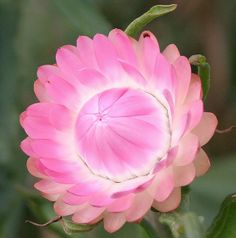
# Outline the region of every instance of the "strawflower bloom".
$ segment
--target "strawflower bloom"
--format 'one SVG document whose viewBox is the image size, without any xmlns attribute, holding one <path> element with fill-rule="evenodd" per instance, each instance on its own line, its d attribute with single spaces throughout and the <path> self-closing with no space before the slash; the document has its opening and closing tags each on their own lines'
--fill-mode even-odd
<svg viewBox="0 0 236 238">
<path fill-rule="evenodd" d="M 28 136 L 21 144 L 21 148 L 29 157 L 27 164 L 29 172 L 41 180 L 34 185 L 46 198 L 54 202 L 55 213 L 62 216 L 70 216 L 75 223 L 92 224 L 103 220 L 105 229 L 109 232 L 117 231 L 125 222 L 140 221 L 151 207 L 163 212 L 171 211 L 178 207 L 181 199 L 181 187 L 190 184 L 194 178 L 203 174 L 208 170 L 210 164 L 207 155 L 201 147 L 207 143 L 214 133 L 218 121 L 212 113 L 204 112 L 202 97 L 201 81 L 197 75 L 191 73 L 191 68 L 188 59 L 180 54 L 175 45 L 170 45 L 161 53 L 155 36 L 150 32 L 143 32 L 138 41 L 128 37 L 122 30 L 114 29 L 106 36 L 98 34 L 92 39 L 81 35 L 77 41 L 77 46 L 65 45 L 56 52 L 56 65 L 42 65 L 38 70 L 34 90 L 39 102 L 29 106 L 21 115 L 20 121 Z"/>
</svg>

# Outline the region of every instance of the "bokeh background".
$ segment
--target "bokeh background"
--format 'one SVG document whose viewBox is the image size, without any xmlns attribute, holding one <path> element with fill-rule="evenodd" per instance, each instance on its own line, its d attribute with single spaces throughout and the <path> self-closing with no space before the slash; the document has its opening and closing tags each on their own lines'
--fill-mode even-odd
<svg viewBox="0 0 236 238">
<path fill-rule="evenodd" d="M 175 0 L 171 1 L 145 0 L 26 0 L 0 0 L 0 238 L 42 238 L 67 237 L 57 225 L 40 229 L 24 222 L 27 219 L 43 222 L 54 216 L 50 203 L 40 198 L 32 188 L 34 180 L 26 171 L 26 157 L 19 149 L 19 143 L 25 136 L 18 122 L 19 113 L 36 100 L 33 94 L 33 83 L 36 78 L 36 70 L 39 65 L 55 63 L 54 56 L 57 48 L 65 44 L 74 44 L 78 35 L 83 34 L 91 36 L 98 32 L 107 33 L 114 27 L 124 29 L 131 21 L 155 4 L 169 4 L 175 2 L 179 5 L 176 11 L 153 22 L 147 28 L 151 30 L 157 35 L 162 49 L 168 44 L 174 42 L 187 57 L 197 53 L 205 54 L 212 67 L 212 86 L 206 104 L 206 109 L 215 112 L 219 120 L 219 128 L 224 128 L 236 123 L 236 14 L 236 0 L 225 1 L 221 0 Z M 206 149 L 211 158 L 212 168 L 210 172 L 192 185 L 192 196 L 191 205 L 198 215 L 204 216 L 207 227 L 217 212 L 218 207 L 224 197 L 228 194 L 236 191 L 236 131 L 230 133 L 221 135 L 216 135 L 208 145 Z M 100 226 L 91 232 L 73 237 L 146 237 L 145 233 L 138 224 L 128 224 L 120 231 L 112 235 L 107 234 Z"/>
</svg>

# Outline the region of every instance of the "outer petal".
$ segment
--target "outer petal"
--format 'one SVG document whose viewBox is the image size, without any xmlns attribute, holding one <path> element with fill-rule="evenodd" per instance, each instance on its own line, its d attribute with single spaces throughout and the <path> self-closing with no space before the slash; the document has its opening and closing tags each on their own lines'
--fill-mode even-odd
<svg viewBox="0 0 236 238">
<path fill-rule="evenodd" d="M 37 160 L 32 158 L 29 158 L 27 161 L 27 168 L 30 173 L 31 174 L 36 177 L 44 179 L 49 179 L 48 176 L 43 173 L 42 174 L 42 170 L 41 172 L 39 168 L 38 170 Z"/>
<path fill-rule="evenodd" d="M 37 79 L 34 84 L 34 92 L 39 101 L 44 102 L 51 102 L 52 100 L 48 94 L 44 85 Z"/>
<path fill-rule="evenodd" d="M 124 62 L 128 63 L 128 64 L 133 66 L 133 67 L 137 68 L 138 66 L 137 58 L 134 46 L 132 43 L 132 42 L 128 36 L 122 31 L 118 29 L 115 29 L 110 32 L 108 37 L 113 44 L 116 49 L 119 59 L 120 59 Z"/>
<path fill-rule="evenodd" d="M 189 89 L 186 96 L 185 101 L 184 103 L 188 104 L 189 103 L 196 100 L 201 99 L 202 99 L 202 89 L 200 77 L 197 75 L 192 73 L 191 79 L 189 87 Z"/>
<path fill-rule="evenodd" d="M 139 44 L 140 56 L 142 64 L 144 67 L 144 71 L 147 78 L 151 76 L 153 76 L 152 75 L 154 71 L 157 59 L 158 56 L 160 51 L 158 42 L 157 41 L 155 37 L 151 32 L 147 31 L 146 31 L 142 33 L 139 39 Z"/>
<path fill-rule="evenodd" d="M 199 142 L 198 137 L 193 134 L 190 134 L 190 133 L 185 136 L 179 141 L 178 151 L 176 157 L 175 161 L 174 159 L 174 164 L 178 166 L 183 166 L 188 164 L 192 162 L 194 159 L 198 151 L 199 146 Z"/>
<path fill-rule="evenodd" d="M 81 36 L 77 39 L 77 43 L 78 53 L 82 62 L 83 62 L 86 67 L 94 69 L 98 69 L 97 61 L 95 55 L 94 49 L 93 40 L 86 36 Z"/>
<path fill-rule="evenodd" d="M 54 205 L 54 209 L 56 213 L 57 214 L 61 216 L 66 216 L 74 214 L 74 213 L 78 210 L 79 206 L 72 206 L 65 203 L 64 203 L 62 199 L 58 199 L 55 203 Z"/>
<path fill-rule="evenodd" d="M 195 177 L 196 172 L 195 169 L 194 165 L 191 163 L 192 164 L 187 164 L 189 165 L 175 167 L 173 172 L 174 174 L 175 187 L 178 187 L 185 186 L 191 183 Z"/>
<path fill-rule="evenodd" d="M 132 222 L 136 221 L 145 215 L 148 210 L 149 210 L 151 206 L 153 201 L 153 197 L 146 191 L 144 191 L 136 195 L 135 199 L 131 207 L 125 212 L 127 221 Z"/>
<path fill-rule="evenodd" d="M 33 186 L 36 188 L 36 189 L 46 194 L 57 194 L 65 192 L 71 185 L 64 185 L 57 183 L 53 182 L 55 181 L 46 180 L 42 180 L 38 182 Z"/>
<path fill-rule="evenodd" d="M 85 205 L 78 209 L 78 211 L 72 216 L 72 220 L 76 223 L 84 224 L 89 223 L 95 219 L 99 216 L 104 212 L 105 208 L 100 208 L 87 205 Z"/>
<path fill-rule="evenodd" d="M 163 54 L 169 62 L 173 64 L 180 56 L 180 54 L 178 48 L 175 46 L 177 45 L 171 44 L 167 46 L 163 52 Z"/>
<path fill-rule="evenodd" d="M 110 212 L 121 212 L 126 210 L 130 208 L 132 204 L 134 199 L 135 199 L 135 194 L 131 193 L 129 194 L 128 194 L 120 198 L 115 199 L 115 201 L 108 206 L 107 209 Z"/>
<path fill-rule="evenodd" d="M 178 207 L 181 200 L 181 190 L 180 188 L 176 188 L 171 194 L 165 201 L 161 202 L 154 201 L 152 205 L 154 208 L 161 212 L 168 212 L 177 208 Z"/>
<path fill-rule="evenodd" d="M 191 76 L 191 69 L 190 64 L 187 58 L 182 56 L 181 56 L 174 62 L 174 66 L 176 73 L 177 78 L 176 81 L 176 99 L 177 103 L 175 104 L 179 105 L 183 102 L 188 92 Z"/>
<path fill-rule="evenodd" d="M 124 224 L 126 222 L 125 215 L 122 213 L 106 213 L 104 217 L 104 227 L 106 231 L 111 233 L 116 231 L 120 229 Z"/>
<path fill-rule="evenodd" d="M 201 146 L 205 145 L 210 139 L 213 135 L 217 126 L 218 122 L 216 117 L 213 113 L 205 112 L 204 111 L 203 116 L 199 124 L 193 129 L 192 133 L 198 136 L 200 143 Z"/>
<path fill-rule="evenodd" d="M 194 162 L 194 163 L 196 170 L 196 176 L 201 176 L 205 174 L 208 170 L 210 166 L 210 162 L 208 157 L 204 150 L 202 149 L 201 149 L 198 154 Z"/>
<path fill-rule="evenodd" d="M 112 80 L 113 82 L 118 81 L 118 82 L 122 80 L 122 73 L 123 73 L 120 63 L 119 65 L 117 54 L 114 47 L 110 41 L 104 36 L 100 34 L 96 34 L 93 41 L 94 46 L 95 56 L 97 60 L 98 65 L 100 69 L 105 75 L 108 79 Z"/>
<path fill-rule="evenodd" d="M 162 54 L 159 54 L 157 58 L 154 70 L 153 75 L 151 79 L 151 82 L 155 89 L 156 90 L 157 90 L 161 93 L 162 93 L 166 90 L 171 91 L 169 92 L 173 93 L 173 79 L 172 68 L 168 61 L 166 59 Z"/>
</svg>

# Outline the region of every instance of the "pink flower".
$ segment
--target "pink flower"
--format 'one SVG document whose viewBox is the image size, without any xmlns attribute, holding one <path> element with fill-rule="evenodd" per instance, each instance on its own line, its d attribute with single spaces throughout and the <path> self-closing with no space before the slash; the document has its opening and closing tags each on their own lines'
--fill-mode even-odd
<svg viewBox="0 0 236 238">
<path fill-rule="evenodd" d="M 208 142 L 214 133 L 218 121 L 214 114 L 203 111 L 201 82 L 197 75 L 192 74 L 188 59 L 180 54 L 175 45 L 169 45 L 161 54 L 155 36 L 149 32 L 143 32 L 138 42 L 117 29 L 111 31 L 108 37 L 97 33 L 93 39 L 83 36 L 78 38 L 76 47 L 71 45 L 64 46 L 56 52 L 56 65 L 46 65 L 39 67 L 34 87 L 36 95 L 40 102 L 30 106 L 21 114 L 20 121 L 28 136 L 21 144 L 21 148 L 29 157 L 27 165 L 31 174 L 42 179 L 34 185 L 48 199 L 55 202 L 54 207 L 57 214 L 63 216 L 72 215 L 72 220 L 76 223 L 95 223 L 103 219 L 105 229 L 109 232 L 117 231 L 125 222 L 132 222 L 140 220 L 152 206 L 162 212 L 173 210 L 179 205 L 181 197 L 181 187 L 190 184 L 194 178 L 205 173 L 210 165 L 207 155 L 201 147 Z"/>
</svg>

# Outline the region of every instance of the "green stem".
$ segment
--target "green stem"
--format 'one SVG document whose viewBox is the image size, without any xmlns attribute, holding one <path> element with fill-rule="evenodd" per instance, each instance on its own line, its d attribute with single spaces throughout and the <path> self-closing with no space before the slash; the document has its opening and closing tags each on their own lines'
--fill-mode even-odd
<svg viewBox="0 0 236 238">
<path fill-rule="evenodd" d="M 147 219 L 143 219 L 140 224 L 142 227 L 146 232 L 150 238 L 160 238 L 155 229 L 154 228 Z"/>
<path fill-rule="evenodd" d="M 129 36 L 134 37 L 148 24 L 156 18 L 166 14 L 175 10 L 177 6 L 177 4 L 172 4 L 170 5 L 158 5 L 154 6 L 148 11 L 144 13 L 144 14 L 137 18 L 129 24 L 125 31 Z"/>
</svg>

